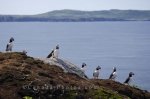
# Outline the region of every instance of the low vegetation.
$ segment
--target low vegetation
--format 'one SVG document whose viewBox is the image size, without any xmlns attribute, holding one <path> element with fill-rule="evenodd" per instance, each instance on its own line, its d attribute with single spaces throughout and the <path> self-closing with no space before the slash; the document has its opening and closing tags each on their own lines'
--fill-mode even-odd
<svg viewBox="0 0 150 99">
<path fill-rule="evenodd" d="M 53 99 L 150 99 L 150 93 L 147 91 L 142 90 L 137 88 L 125 85 L 115 81 L 100 79 L 96 80 L 92 79 L 84 79 L 75 74 L 69 73 L 65 73 L 60 67 L 52 65 L 46 64 L 39 60 L 35 60 L 34 58 L 27 56 L 22 53 L 18 52 L 14 52 L 12 53 L 0 53 L 0 99 Z"/>
</svg>

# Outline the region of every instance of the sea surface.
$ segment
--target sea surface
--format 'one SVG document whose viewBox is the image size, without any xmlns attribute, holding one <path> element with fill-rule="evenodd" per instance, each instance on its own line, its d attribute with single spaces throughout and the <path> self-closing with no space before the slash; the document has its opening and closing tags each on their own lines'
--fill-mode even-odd
<svg viewBox="0 0 150 99">
<path fill-rule="evenodd" d="M 143 22 L 138 21 L 138 22 L 135 21 L 131 22 L 0 22 L 0 51 L 5 51 L 6 45 L 8 42 L 10 37 L 14 37 L 15 39 L 13 51 L 18 51 L 27 50 L 29 56 L 38 57 L 46 57 L 58 43 L 60 47 L 60 57 L 69 61 L 79 66 L 79 68 L 84 61 L 87 64 L 86 73 L 88 77 L 92 78 L 92 74 L 94 70 L 98 65 L 101 66 L 100 77 L 102 79 L 107 79 L 112 71 L 113 67 L 117 67 L 117 77 L 116 81 L 123 83 L 127 77 L 129 72 L 134 72 L 133 80 L 131 84 L 140 88 L 150 91 L 150 22 L 143 21 Z"/>
</svg>

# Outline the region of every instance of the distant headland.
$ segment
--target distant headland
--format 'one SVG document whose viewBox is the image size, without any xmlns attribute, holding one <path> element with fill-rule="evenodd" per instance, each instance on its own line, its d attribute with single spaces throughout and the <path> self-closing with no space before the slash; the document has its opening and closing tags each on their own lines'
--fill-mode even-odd
<svg viewBox="0 0 150 99">
<path fill-rule="evenodd" d="M 70 10 L 67 9 L 63 10 L 56 10 L 40 14 L 32 15 L 0 15 L 0 22 L 87 22 L 104 21 L 150 21 L 150 10 L 120 10 L 114 9 L 110 10 L 92 11 L 88 11 Z"/>
</svg>

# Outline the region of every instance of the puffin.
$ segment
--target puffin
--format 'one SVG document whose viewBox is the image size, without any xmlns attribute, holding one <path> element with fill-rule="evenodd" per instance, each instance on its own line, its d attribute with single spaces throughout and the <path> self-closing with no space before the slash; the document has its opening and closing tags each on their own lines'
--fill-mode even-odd
<svg viewBox="0 0 150 99">
<path fill-rule="evenodd" d="M 83 77 L 88 78 L 86 74 L 85 73 L 86 65 L 87 67 L 86 63 L 82 63 L 82 64 L 81 68 Z"/>
<path fill-rule="evenodd" d="M 25 55 L 27 55 L 27 51 L 25 50 L 24 50 L 21 52 Z"/>
<path fill-rule="evenodd" d="M 99 75 L 99 71 L 101 68 L 102 67 L 98 66 L 93 73 L 93 75 L 94 79 L 98 79 Z"/>
<path fill-rule="evenodd" d="M 86 63 L 82 63 L 81 69 L 84 73 L 85 71 L 85 67 L 87 66 Z"/>
<path fill-rule="evenodd" d="M 132 72 L 130 72 L 128 77 L 124 82 L 125 85 L 129 85 L 132 80 L 132 76 L 135 74 Z"/>
<path fill-rule="evenodd" d="M 59 45 L 57 45 L 54 51 L 53 56 L 53 57 L 57 59 L 59 54 Z"/>
<path fill-rule="evenodd" d="M 11 52 L 12 50 L 14 38 L 12 36 L 9 41 L 9 42 L 6 47 L 6 51 L 7 51 Z"/>
<path fill-rule="evenodd" d="M 116 67 L 113 67 L 113 71 L 110 75 L 109 79 L 111 80 L 115 80 L 117 76 L 116 69 Z"/>
<path fill-rule="evenodd" d="M 59 45 L 57 45 L 50 53 L 47 57 L 48 58 L 52 58 L 50 57 L 54 58 L 58 58 L 59 50 Z"/>
</svg>

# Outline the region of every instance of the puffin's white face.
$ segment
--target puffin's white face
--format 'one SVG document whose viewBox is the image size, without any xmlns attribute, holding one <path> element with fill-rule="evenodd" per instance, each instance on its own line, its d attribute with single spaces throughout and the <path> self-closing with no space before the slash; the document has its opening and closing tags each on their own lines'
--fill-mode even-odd
<svg viewBox="0 0 150 99">
<path fill-rule="evenodd" d="M 85 69 L 88 67 L 86 66 L 82 67 Z"/>
</svg>

